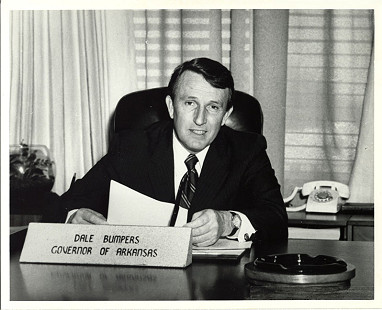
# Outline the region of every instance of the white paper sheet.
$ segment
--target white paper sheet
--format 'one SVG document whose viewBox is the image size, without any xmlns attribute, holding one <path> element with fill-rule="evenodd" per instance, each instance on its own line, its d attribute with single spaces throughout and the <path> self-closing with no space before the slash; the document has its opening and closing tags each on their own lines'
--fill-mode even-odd
<svg viewBox="0 0 382 310">
<path fill-rule="evenodd" d="M 107 220 L 109 224 L 120 225 L 133 225 L 156 226 L 169 226 L 174 206 L 174 204 L 156 200 L 132 189 L 113 180 L 110 182 L 110 190 L 108 212 L 108 216 Z M 183 208 L 179 208 L 179 211 L 175 226 L 183 226 L 187 220 L 187 210 Z"/>
</svg>

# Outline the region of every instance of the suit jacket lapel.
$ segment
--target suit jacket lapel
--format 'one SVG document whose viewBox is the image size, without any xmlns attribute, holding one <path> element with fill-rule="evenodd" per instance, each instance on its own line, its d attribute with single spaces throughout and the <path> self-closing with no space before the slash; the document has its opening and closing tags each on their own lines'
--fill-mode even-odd
<svg viewBox="0 0 382 310">
<path fill-rule="evenodd" d="M 225 136 L 220 132 L 212 144 L 209 149 L 203 165 L 202 171 L 197 184 L 197 189 L 192 204 L 192 213 L 208 208 L 212 203 L 214 199 L 219 193 L 223 184 L 228 176 L 230 157 L 231 157 L 230 150 L 225 142 Z"/>
<path fill-rule="evenodd" d="M 151 160 L 149 163 L 149 175 L 153 191 L 158 200 L 169 202 L 175 202 L 174 185 L 174 165 L 172 141 L 172 123 L 168 123 L 164 128 L 159 135 L 149 137 L 151 138 L 152 155 Z"/>
</svg>

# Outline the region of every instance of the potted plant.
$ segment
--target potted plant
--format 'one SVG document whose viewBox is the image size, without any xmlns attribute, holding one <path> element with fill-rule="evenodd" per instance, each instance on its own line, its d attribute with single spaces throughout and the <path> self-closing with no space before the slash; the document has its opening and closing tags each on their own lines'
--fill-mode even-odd
<svg viewBox="0 0 382 310">
<path fill-rule="evenodd" d="M 11 213 L 18 214 L 27 214 L 36 213 L 40 208 L 41 202 L 45 194 L 50 192 L 54 184 L 55 177 L 54 168 L 54 163 L 50 158 L 48 148 L 43 145 L 27 145 L 22 142 L 18 145 L 12 145 L 10 148 L 10 193 Z"/>
</svg>

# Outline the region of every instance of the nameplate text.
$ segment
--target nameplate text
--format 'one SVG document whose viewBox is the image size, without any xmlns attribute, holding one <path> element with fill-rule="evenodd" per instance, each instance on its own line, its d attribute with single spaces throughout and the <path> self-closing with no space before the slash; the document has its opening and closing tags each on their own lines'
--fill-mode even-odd
<svg viewBox="0 0 382 310">
<path fill-rule="evenodd" d="M 191 264 L 192 260 L 191 228 L 179 227 L 135 226 L 102 225 L 57 224 L 48 223 L 30 223 L 20 258 L 20 262 L 40 263 L 75 264 L 127 265 L 136 266 L 171 267 L 183 268 Z"/>
</svg>

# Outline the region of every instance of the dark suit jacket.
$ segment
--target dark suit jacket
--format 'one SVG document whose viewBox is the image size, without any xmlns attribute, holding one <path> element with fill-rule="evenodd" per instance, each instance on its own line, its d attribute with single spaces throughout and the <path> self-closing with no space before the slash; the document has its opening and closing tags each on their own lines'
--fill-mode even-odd
<svg viewBox="0 0 382 310">
<path fill-rule="evenodd" d="M 223 126 L 216 138 L 211 145 L 204 162 L 201 174 L 198 180 L 197 189 L 193 199 L 189 216 L 198 211 L 209 208 L 219 210 L 236 210 L 246 214 L 255 228 L 261 232 L 262 239 L 269 240 L 279 240 L 287 238 L 287 217 L 278 183 L 265 150 L 266 146 L 265 138 L 258 134 L 238 132 Z M 167 202 L 175 202 L 173 151 L 172 147 L 173 123 L 167 121 L 156 123 L 146 130 L 130 130 L 119 133 L 114 140 L 108 153 L 86 174 L 84 178 L 77 181 L 68 192 L 63 195 L 60 200 L 63 218 L 69 210 L 77 208 L 89 208 L 97 211 L 107 216 L 110 179 L 114 180 L 155 199 Z"/>
</svg>

